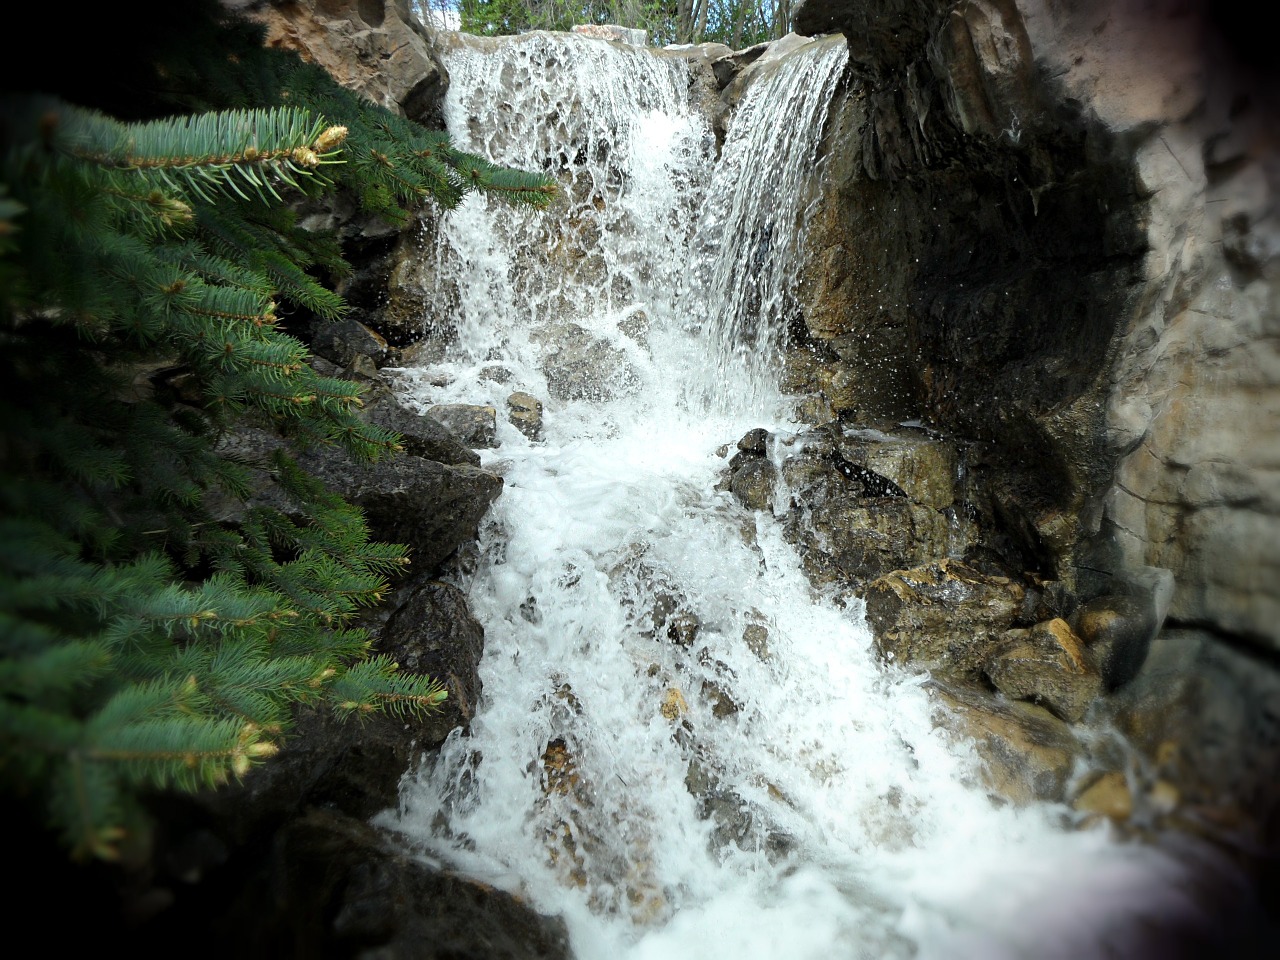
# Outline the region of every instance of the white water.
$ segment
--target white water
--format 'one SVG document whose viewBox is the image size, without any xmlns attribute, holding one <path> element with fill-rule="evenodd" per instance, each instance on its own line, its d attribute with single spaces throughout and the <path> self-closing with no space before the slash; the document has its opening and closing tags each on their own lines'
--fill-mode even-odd
<svg viewBox="0 0 1280 960">
<path fill-rule="evenodd" d="M 538 910 L 565 918 L 578 960 L 625 958 L 1052 957 L 1133 956 L 1117 944 L 1138 917 L 1158 918 L 1183 905 L 1173 864 L 1152 849 L 1118 844 L 1103 831 L 1068 831 L 1061 808 L 997 806 L 978 785 L 975 754 L 939 730 L 926 689 L 876 663 L 860 612 L 813 593 L 773 518 L 751 515 L 714 487 L 726 462 L 715 451 L 757 425 L 785 435 L 798 429 L 766 374 L 789 292 L 787 262 L 803 214 L 816 137 L 844 52 L 832 42 L 808 44 L 738 109 L 756 140 L 734 127 L 717 168 L 707 123 L 688 107 L 683 64 L 585 38 L 526 35 L 494 52 L 453 54 L 447 119 L 459 146 L 518 167 L 555 169 L 560 155 L 582 161 L 564 180 L 568 199 L 552 215 L 513 211 L 473 198 L 446 220 L 431 270 L 460 339 L 445 364 L 405 374 L 415 401 L 491 403 L 501 411 L 512 388 L 546 399 L 546 439 L 533 443 L 500 418 L 500 448 L 484 457 L 507 481 L 482 535 L 481 563 L 463 584 L 486 633 L 482 699 L 468 738 L 455 733 L 432 765 L 405 777 L 400 810 L 380 818 L 426 856 L 521 895 Z M 635 371 L 612 400 L 552 400 L 530 331 L 569 318 L 621 352 Z M 701 626 L 687 648 L 653 628 L 655 597 L 696 616 Z M 485 377 L 499 363 L 511 376 L 505 386 Z"/>
</svg>

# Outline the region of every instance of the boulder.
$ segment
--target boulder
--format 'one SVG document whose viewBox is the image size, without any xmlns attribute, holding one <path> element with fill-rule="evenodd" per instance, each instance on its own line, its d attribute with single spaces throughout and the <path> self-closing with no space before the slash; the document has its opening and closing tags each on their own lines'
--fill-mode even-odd
<svg viewBox="0 0 1280 960">
<path fill-rule="evenodd" d="M 361 415 L 367 423 L 398 432 L 402 438 L 401 442 L 407 454 L 448 465 L 461 465 L 480 466 L 481 457 L 461 442 L 450 429 L 437 419 L 411 411 L 403 406 L 388 393 L 375 393 L 374 399 L 366 405 Z"/>
<path fill-rule="evenodd" d="M 543 405 L 541 401 L 526 392 L 517 391 L 510 394 L 507 399 L 508 419 L 515 427 L 531 441 L 536 441 L 542 439 L 543 425 Z"/>
<path fill-rule="evenodd" d="M 577 323 L 560 322 L 547 325 L 534 332 L 530 339 L 542 348 L 541 369 L 547 379 L 548 391 L 554 399 L 563 401 L 584 400 L 604 401 L 633 392 L 638 384 L 638 377 L 623 351 L 595 336 Z"/>
<path fill-rule="evenodd" d="M 341 496 L 362 509 L 375 538 L 407 544 L 416 573 L 431 574 L 461 545 L 476 539 L 480 522 L 495 498 L 501 493 L 503 482 L 499 476 L 468 465 L 450 466 L 416 457 L 398 456 L 376 464 L 356 463 L 336 451 L 316 449 L 298 456 L 299 465 Z"/>
<path fill-rule="evenodd" d="M 908 669 L 925 669 L 942 676 L 977 681 L 990 658 L 1004 642 L 1005 634 L 1023 618 L 1027 591 L 1023 585 L 1008 577 L 986 574 L 958 560 L 945 559 L 908 570 L 898 570 L 874 580 L 865 590 L 865 617 L 874 634 L 877 650 L 885 660 Z"/>
<path fill-rule="evenodd" d="M 931 688 L 939 708 L 936 718 L 941 726 L 958 736 L 971 740 L 983 763 L 982 773 L 987 786 L 1002 800 L 1018 805 L 1063 799 L 1076 765 L 1086 754 L 1085 747 L 1073 733 L 1071 727 L 1042 707 L 1022 702 L 1012 702 L 970 687 L 958 687 L 931 681 Z"/>
<path fill-rule="evenodd" d="M 288 3 L 259 3 L 251 5 L 244 13 L 266 26 L 268 46 L 298 51 L 303 59 L 323 66 L 338 82 L 383 107 L 434 128 L 443 127 L 441 107 L 448 85 L 447 73 L 428 47 L 429 30 L 411 15 L 408 0 L 292 0 Z"/>
<path fill-rule="evenodd" d="M 1011 630 L 1004 635 L 1004 644 L 995 650 L 984 666 L 984 672 L 998 690 L 1011 698 L 1027 700 L 1044 706 L 1057 716 L 1070 723 L 1080 722 L 1091 704 L 1102 694 L 1103 679 L 1083 643 L 1063 619 L 1053 619 L 1024 630 Z"/>
<path fill-rule="evenodd" d="M 429 406 L 424 414 L 439 423 L 468 447 L 494 448 L 499 445 L 496 434 L 496 409 L 488 405 L 460 404 L 442 404 Z"/>
</svg>

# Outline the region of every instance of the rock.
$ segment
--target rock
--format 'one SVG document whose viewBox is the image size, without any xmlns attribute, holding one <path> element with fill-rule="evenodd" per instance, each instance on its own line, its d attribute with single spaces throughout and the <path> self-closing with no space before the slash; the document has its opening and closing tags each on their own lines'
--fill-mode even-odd
<svg viewBox="0 0 1280 960">
<path fill-rule="evenodd" d="M 762 661 L 770 660 L 770 652 L 768 644 L 769 631 L 766 625 L 759 623 L 749 623 L 743 628 L 743 641 L 755 656 Z"/>
<path fill-rule="evenodd" d="M 366 355 L 358 354 L 347 365 L 341 373 L 341 377 L 345 379 L 368 382 L 377 380 L 379 376 L 378 369 L 373 359 Z"/>
<path fill-rule="evenodd" d="M 936 718 L 942 726 L 972 740 L 984 764 L 983 774 L 987 784 L 999 797 L 1016 805 L 1023 805 L 1037 801 L 1058 801 L 1064 798 L 1066 786 L 1077 762 L 1084 754 L 1084 748 L 1069 726 L 1043 708 L 1027 703 L 1006 701 L 977 690 L 951 686 L 931 681 L 930 685 L 941 708 Z"/>
<path fill-rule="evenodd" d="M 365 956 L 404 957 L 421 956 L 424 943 L 438 956 L 520 959 L 570 957 L 567 932 L 561 921 L 536 915 L 516 897 L 487 885 L 424 864 L 414 857 L 399 851 L 388 836 L 356 818 L 317 808 L 286 827 L 275 839 L 262 877 L 263 895 L 251 906 L 246 902 L 242 923 L 213 928 L 209 935 L 226 939 L 231 954 L 294 956 L 308 954 L 324 943 L 327 956 L 356 958 Z"/>
<path fill-rule="evenodd" d="M 543 423 L 543 403 L 531 395 L 520 390 L 510 394 L 507 399 L 508 419 L 524 435 L 533 442 L 542 439 Z"/>
<path fill-rule="evenodd" d="M 648 35 L 646 30 L 626 27 L 609 24 L 604 25 L 594 24 L 579 24 L 571 27 L 571 32 L 576 34 L 619 42 L 637 46 L 645 46 L 648 41 Z"/>
<path fill-rule="evenodd" d="M 475 540 L 480 521 L 502 489 L 502 478 L 468 465 L 449 466 L 415 457 L 395 457 L 373 465 L 354 463 L 336 451 L 314 449 L 298 457 L 299 465 L 340 495 L 363 510 L 374 537 L 392 542 L 405 543 L 410 549 L 414 572 L 430 576 L 461 544 Z"/>
<path fill-rule="evenodd" d="M 767 453 L 767 445 L 771 435 L 765 428 L 754 428 L 746 433 L 737 443 L 737 449 L 742 452 L 762 456 Z"/>
<path fill-rule="evenodd" d="M 688 703 L 679 688 L 672 687 L 665 690 L 659 711 L 663 717 L 672 721 L 676 720 L 688 712 Z"/>
<path fill-rule="evenodd" d="M 1114 820 L 1125 820 L 1133 813 L 1133 798 L 1125 775 L 1118 771 L 1110 771 L 1094 779 L 1090 785 L 1078 794 L 1072 802 L 1072 808 L 1083 814 L 1106 817 Z"/>
<path fill-rule="evenodd" d="M 1237 833 L 1259 837 L 1274 828 L 1265 824 L 1280 813 L 1280 786 L 1274 774 L 1280 767 L 1280 672 L 1263 664 L 1246 648 L 1233 648 L 1216 641 L 1209 633 L 1185 630 L 1165 630 L 1152 642 L 1145 667 L 1132 682 L 1101 702 L 1100 722 L 1111 722 L 1144 760 L 1143 768 L 1178 792 L 1180 810 L 1199 810 L 1209 820 L 1230 809 Z"/>
<path fill-rule="evenodd" d="M 310 343 L 316 354 L 342 367 L 349 366 L 357 356 L 364 355 L 371 359 L 375 365 L 381 365 L 388 357 L 389 346 L 382 336 L 367 326 L 355 320 L 348 319 L 340 321 L 319 324 L 312 329 Z"/>
<path fill-rule="evenodd" d="M 1020 620 L 1026 595 L 1025 587 L 1007 577 L 987 575 L 957 560 L 942 560 L 913 569 L 895 571 L 872 582 L 865 591 L 866 619 L 874 634 L 877 649 L 886 660 L 903 667 L 925 669 L 956 678 L 977 680 L 990 657 L 1004 643 L 1004 634 Z"/>
<path fill-rule="evenodd" d="M 1028 700 L 1043 705 L 1068 723 L 1078 723 L 1102 691 L 1102 678 L 1084 645 L 1063 619 L 1041 622 L 1030 629 L 1009 631 L 1004 636 L 1005 643 L 994 652 L 984 666 L 984 671 L 995 687 L 1011 698 Z"/>
<path fill-rule="evenodd" d="M 496 435 L 496 411 L 494 407 L 485 405 L 457 404 L 441 404 L 427 407 L 426 415 L 444 426 L 463 443 L 469 447 L 495 448 L 499 445 Z"/>
<path fill-rule="evenodd" d="M 859 591 L 869 582 L 892 571 L 914 566 L 949 552 L 950 526 L 942 514 L 899 497 L 865 497 L 854 494 L 821 500 L 811 508 L 792 508 L 786 516 L 784 532 L 788 540 L 799 546 L 806 573 L 814 584 L 837 584 Z"/>
<path fill-rule="evenodd" d="M 718 87 L 722 90 L 729 86 L 742 70 L 760 57 L 768 46 L 767 42 L 753 45 L 744 49 L 719 56 L 712 61 L 712 67 Z"/>
<path fill-rule="evenodd" d="M 696 639 L 702 624 L 695 614 L 686 610 L 678 610 L 665 619 L 665 634 L 668 639 L 677 645 L 687 649 L 692 647 Z"/>
<path fill-rule="evenodd" d="M 1093 599 L 1081 607 L 1077 615 L 1077 630 L 1098 665 L 1108 690 L 1113 691 L 1133 680 L 1144 662 L 1151 642 L 1157 633 L 1157 624 L 1149 598 L 1109 595 Z"/>
<path fill-rule="evenodd" d="M 339 83 L 383 107 L 434 128 L 442 128 L 441 106 L 448 86 L 447 73 L 429 50 L 424 28 L 410 15 L 407 0 L 296 0 L 292 3 L 261 5 L 246 12 L 267 27 L 267 46 L 296 50 L 304 60 L 322 65 Z"/>
<path fill-rule="evenodd" d="M 417 341 L 401 349 L 400 354 L 400 364 L 405 367 L 424 367 L 440 363 L 444 360 L 446 351 L 446 344 L 439 339 L 426 339 Z"/>
<path fill-rule="evenodd" d="M 899 434 L 893 435 L 874 430 L 845 431 L 837 443 L 837 450 L 843 459 L 888 480 L 912 501 L 937 510 L 951 505 L 957 498 L 958 455 L 954 445 L 942 440 L 918 435 Z"/>
<path fill-rule="evenodd" d="M 419 749 L 426 749 L 439 744 L 456 727 L 467 727 L 478 703 L 482 688 L 478 668 L 484 645 L 484 628 L 472 617 L 463 594 L 458 588 L 440 581 L 427 581 L 417 588 L 391 616 L 379 633 L 376 651 L 388 655 L 405 671 L 433 677 L 447 689 L 448 697 L 440 711 L 412 725 L 419 739 Z"/>
<path fill-rule="evenodd" d="M 748 509 L 772 513 L 774 502 L 774 490 L 777 477 L 777 470 L 769 459 L 755 458 L 744 463 L 731 474 L 730 489 L 738 502 Z"/>
<path fill-rule="evenodd" d="M 479 455 L 461 443 L 447 427 L 436 419 L 410 411 L 388 394 L 365 406 L 360 417 L 371 424 L 395 431 L 402 436 L 401 442 L 407 454 L 449 465 L 467 465 L 479 467 L 481 460 Z"/>
</svg>

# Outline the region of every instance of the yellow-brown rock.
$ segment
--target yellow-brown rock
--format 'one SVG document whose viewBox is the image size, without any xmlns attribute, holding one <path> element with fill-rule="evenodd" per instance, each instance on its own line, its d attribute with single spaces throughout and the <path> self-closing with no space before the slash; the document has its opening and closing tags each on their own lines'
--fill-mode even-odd
<svg viewBox="0 0 1280 960">
<path fill-rule="evenodd" d="M 984 671 L 996 688 L 1011 698 L 1041 703 L 1062 719 L 1072 723 L 1079 722 L 1102 691 L 1102 678 L 1082 641 L 1060 617 L 1038 624 L 1027 630 L 1009 631 L 1005 636 L 1007 642 L 995 651 L 984 667 Z"/>
</svg>

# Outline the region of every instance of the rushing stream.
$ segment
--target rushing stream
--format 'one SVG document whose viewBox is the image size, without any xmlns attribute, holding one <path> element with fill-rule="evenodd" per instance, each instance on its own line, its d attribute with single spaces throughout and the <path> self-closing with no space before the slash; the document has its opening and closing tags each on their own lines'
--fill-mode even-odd
<svg viewBox="0 0 1280 960">
<path fill-rule="evenodd" d="M 442 221 L 422 271 L 441 296 L 426 312 L 456 336 L 442 363 L 402 372 L 412 402 L 493 404 L 499 411 L 499 447 L 482 455 L 506 480 L 482 533 L 479 562 L 458 576 L 486 633 L 482 698 L 467 737 L 455 733 L 432 764 L 405 777 L 400 808 L 381 817 L 423 855 L 520 895 L 541 912 L 564 917 L 579 960 L 622 958 L 1041 957 L 1127 956 L 1122 937 L 1182 903 L 1175 863 L 1151 847 L 1119 843 L 1103 829 L 1071 830 L 1063 808 L 1001 806 L 981 786 L 973 749 L 948 737 L 919 678 L 886 670 L 875 658 L 861 611 L 815 592 L 773 518 L 748 512 L 716 486 L 735 441 L 757 426 L 784 438 L 801 430 L 776 386 L 776 345 L 789 316 L 795 264 L 827 101 L 845 63 L 842 41 L 812 41 L 748 89 L 719 157 L 708 121 L 690 105 L 686 62 L 578 36 L 532 34 L 498 43 L 462 45 L 449 56 L 448 125 L 459 146 L 508 165 L 554 171 L 566 188 L 552 212 L 515 211 L 475 196 Z M 532 441 L 501 416 L 513 389 L 545 400 L 544 435 Z"/>
</svg>

